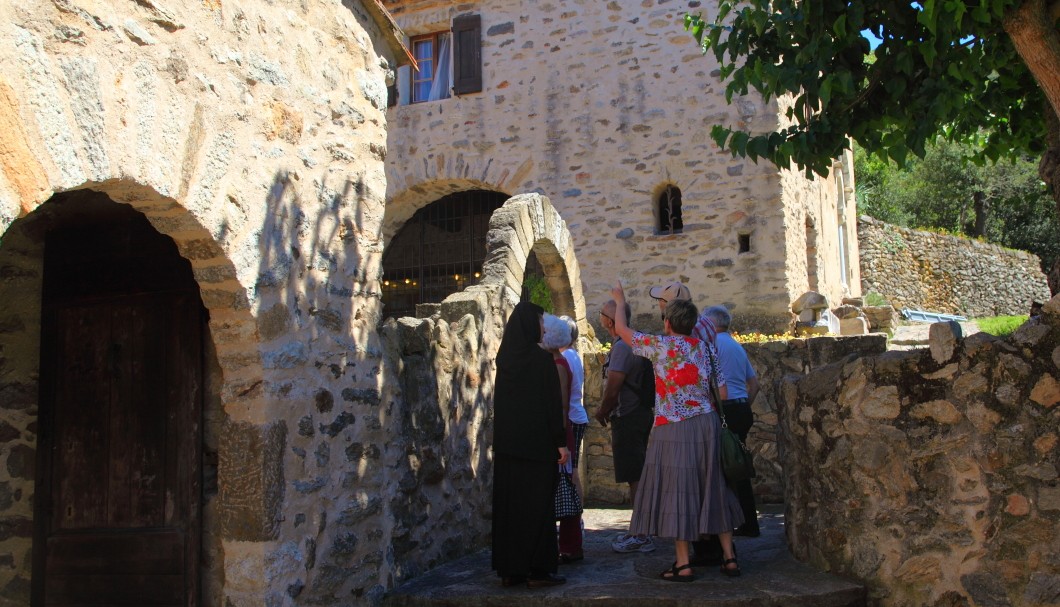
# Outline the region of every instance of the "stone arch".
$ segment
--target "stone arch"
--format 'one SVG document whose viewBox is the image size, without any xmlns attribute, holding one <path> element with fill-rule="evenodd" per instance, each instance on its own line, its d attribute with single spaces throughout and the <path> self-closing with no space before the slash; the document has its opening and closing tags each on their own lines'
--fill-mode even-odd
<svg viewBox="0 0 1060 607">
<path fill-rule="evenodd" d="M 388 199 L 382 229 L 383 243 L 387 245 L 404 224 L 420 209 L 450 194 L 472 190 L 483 190 L 511 195 L 511 192 L 486 181 L 470 179 L 438 179 L 415 185 Z"/>
<path fill-rule="evenodd" d="M 566 223 L 547 197 L 539 194 L 522 194 L 510 198 L 491 218 L 487 245 L 488 249 L 483 268 L 482 287 L 497 290 L 505 309 L 504 318 L 519 300 L 527 259 L 533 251 L 544 268 L 545 279 L 552 293 L 555 314 L 571 316 L 577 321 L 582 335 L 591 336 L 591 330 L 586 322 L 585 303 L 580 277 L 580 271 L 573 245 Z"/>
<path fill-rule="evenodd" d="M 4 226 L 0 239 L 0 272 L 9 279 L 0 281 L 0 299 L 6 303 L 0 318 L 0 350 L 8 355 L 0 357 L 0 400 L 6 404 L 0 411 L 0 427 L 12 429 L 0 447 L 0 457 L 5 458 L 12 490 L 19 493 L 19 500 L 7 514 L 25 521 L 16 537 L 21 538 L 13 548 L 18 565 L 4 585 L 19 577 L 29 581 L 33 571 L 28 558 L 17 558 L 32 547 L 34 479 L 33 469 L 36 459 L 41 338 L 44 235 L 51 226 L 78 220 L 78 201 L 91 197 L 107 197 L 114 205 L 125 204 L 144 215 L 155 230 L 173 240 L 180 255 L 190 262 L 204 307 L 209 311 L 209 336 L 205 348 L 206 384 L 203 407 L 203 453 L 209 476 L 217 478 L 217 484 L 204 487 L 207 500 L 202 539 L 204 554 L 211 554 L 204 572 L 205 596 L 220 591 L 223 563 L 219 556 L 221 543 L 233 528 L 222 519 L 236 513 L 220 504 L 229 497 L 217 496 L 217 490 L 232 492 L 232 480 L 260 467 L 261 454 L 239 444 L 239 432 L 231 431 L 242 410 L 260 409 L 263 372 L 256 340 L 257 326 L 244 290 L 240 285 L 232 262 L 217 242 L 193 215 L 174 201 L 143 185 L 116 180 L 110 180 L 87 187 L 57 192 L 42 203 L 21 203 L 28 213 Z M 256 518 L 265 521 L 264 504 L 248 503 L 244 509 L 262 512 Z M 52 200 L 62 194 L 70 208 L 59 211 Z"/>
</svg>

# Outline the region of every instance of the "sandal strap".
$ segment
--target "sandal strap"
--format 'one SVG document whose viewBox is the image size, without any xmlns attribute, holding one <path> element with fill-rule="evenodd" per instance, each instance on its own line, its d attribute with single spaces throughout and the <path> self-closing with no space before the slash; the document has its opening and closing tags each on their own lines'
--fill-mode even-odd
<svg viewBox="0 0 1060 607">
<path fill-rule="evenodd" d="M 690 563 L 677 567 L 675 563 L 675 566 L 670 569 L 675 575 L 681 571 L 693 569 Z"/>
</svg>

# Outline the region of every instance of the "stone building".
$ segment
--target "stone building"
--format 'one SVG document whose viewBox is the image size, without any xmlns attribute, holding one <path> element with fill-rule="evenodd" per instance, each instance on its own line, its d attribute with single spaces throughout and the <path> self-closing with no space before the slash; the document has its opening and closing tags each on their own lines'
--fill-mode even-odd
<svg viewBox="0 0 1060 607">
<path fill-rule="evenodd" d="M 441 293 L 456 290 L 474 279 L 474 244 L 462 260 L 442 259 L 429 251 L 433 237 L 422 224 L 424 214 L 469 198 L 464 204 L 490 205 L 520 192 L 538 192 L 548 196 L 568 225 L 578 253 L 588 302 L 599 306 L 617 277 L 625 282 L 641 328 L 659 328 L 646 288 L 676 279 L 687 283 L 699 304 L 726 303 L 743 329 L 784 330 L 791 322 L 790 304 L 809 289 L 820 292 L 837 305 L 841 297 L 861 294 L 851 157 L 839 159 L 830 178 L 808 179 L 802 174 L 732 156 L 709 139 L 710 126 L 720 123 L 759 132 L 771 131 L 786 120 L 787 106 L 753 96 L 738 97 L 728 106 L 713 57 L 704 57 L 681 25 L 684 13 L 708 9 L 699 1 L 591 2 L 579 0 L 549 2 L 414 0 L 384 0 L 400 27 L 421 69 L 400 68 L 388 111 L 387 206 L 383 229 L 388 249 L 383 261 L 385 314 L 411 314 L 416 301 L 437 301 Z"/>
<path fill-rule="evenodd" d="M 703 60 L 676 26 L 679 10 L 643 3 L 636 14 L 529 3 L 525 16 L 498 4 L 392 5 L 413 38 L 406 38 L 379 1 L 139 0 L 134 3 L 0 0 L 0 410 L 0 605 L 36 604 L 64 599 L 247 606 L 373 604 L 394 584 L 485 543 L 487 539 L 493 362 L 501 327 L 529 269 L 539 273 L 558 311 L 576 317 L 590 337 L 581 277 L 592 275 L 592 294 L 611 284 L 616 258 L 636 298 L 651 284 L 678 277 L 700 294 L 723 289 L 739 315 L 785 321 L 789 301 L 808 288 L 857 290 L 856 245 L 839 246 L 847 198 L 837 180 L 806 181 L 797 175 L 732 160 L 709 144 L 704 129 L 728 112 Z M 388 276 L 386 244 L 430 236 L 437 291 L 420 299 L 424 273 Z M 417 37 L 452 29 L 450 98 L 387 108 L 389 86 L 399 102 L 418 89 L 427 98 L 444 96 L 444 86 L 396 73 L 412 49 L 422 68 L 442 65 L 445 36 Z M 754 128 L 771 128 L 780 111 L 743 99 L 731 119 Z M 420 315 L 381 322 L 389 287 Z M 455 242 L 466 244 L 467 259 L 437 258 Z M 480 62 L 452 53 L 472 43 Z M 618 72 L 604 83 L 596 72 L 612 63 Z M 841 248 L 849 264 L 838 275 Z M 423 268 L 423 257 L 400 268 Z"/>
<path fill-rule="evenodd" d="M 386 94 L 396 66 L 408 57 L 389 16 L 377 1 L 278 3 L 253 0 L 146 0 L 135 2 L 2 0 L 0 4 L 0 436 L 0 606 L 75 600 L 95 603 L 217 605 L 343 604 L 380 594 L 409 565 L 387 552 L 397 531 L 379 512 L 390 507 L 384 467 L 363 457 L 391 453 L 381 388 L 386 347 L 379 334 L 378 273 L 385 194 Z"/>
</svg>

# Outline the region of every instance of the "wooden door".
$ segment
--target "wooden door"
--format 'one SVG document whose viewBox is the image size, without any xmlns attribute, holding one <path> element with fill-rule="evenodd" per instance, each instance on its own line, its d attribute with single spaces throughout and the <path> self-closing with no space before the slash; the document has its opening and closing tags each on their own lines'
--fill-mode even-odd
<svg viewBox="0 0 1060 607">
<path fill-rule="evenodd" d="M 199 605 L 202 361 L 204 309 L 186 263 L 149 262 L 154 257 L 169 261 L 176 253 L 171 241 L 143 226 L 123 225 L 94 234 L 49 234 L 45 266 L 45 300 L 42 337 L 41 426 L 37 499 L 33 604 L 38 605 Z M 85 268 L 92 260 L 109 265 Z M 137 229 L 144 233 L 133 236 L 122 231 Z M 161 280 L 175 268 L 182 268 L 166 280 Z"/>
</svg>

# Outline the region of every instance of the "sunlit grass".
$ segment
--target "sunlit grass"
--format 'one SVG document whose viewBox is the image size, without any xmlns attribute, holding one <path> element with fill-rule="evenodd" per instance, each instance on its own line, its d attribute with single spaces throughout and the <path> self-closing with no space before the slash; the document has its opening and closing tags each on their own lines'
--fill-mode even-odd
<svg viewBox="0 0 1060 607">
<path fill-rule="evenodd" d="M 997 336 L 1007 336 L 1028 320 L 1028 316 L 1024 315 L 1017 316 L 998 316 L 974 319 L 981 331 Z"/>
</svg>

